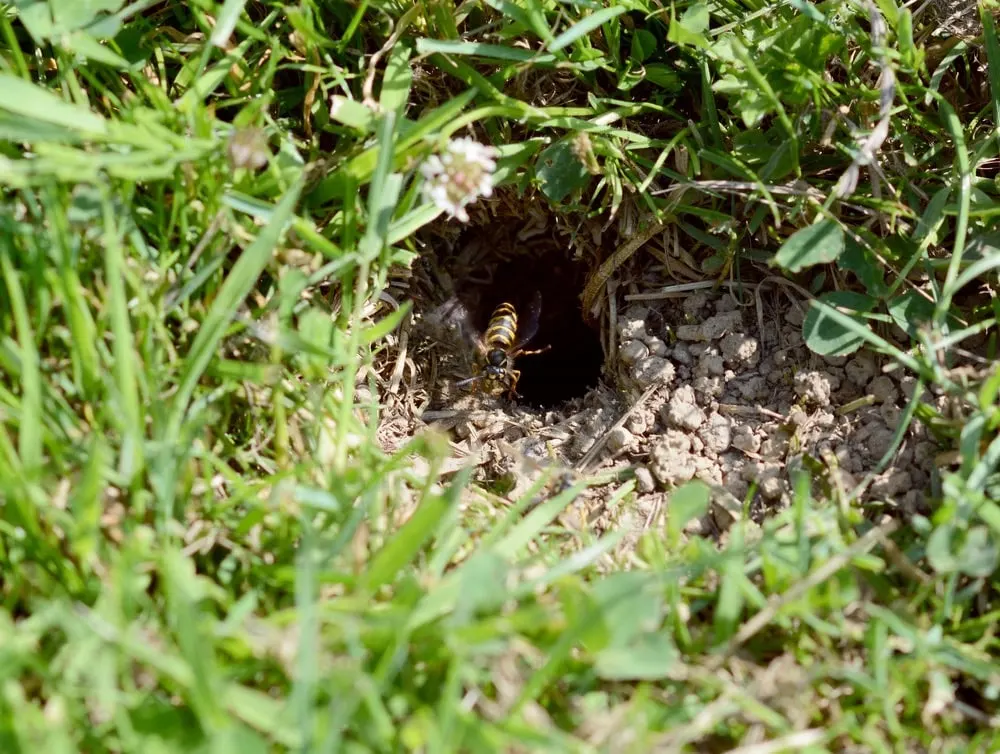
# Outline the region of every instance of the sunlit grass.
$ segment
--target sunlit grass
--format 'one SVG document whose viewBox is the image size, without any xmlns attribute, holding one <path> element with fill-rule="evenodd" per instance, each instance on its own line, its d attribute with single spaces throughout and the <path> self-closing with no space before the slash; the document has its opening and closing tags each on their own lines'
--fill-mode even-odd
<svg viewBox="0 0 1000 754">
<path fill-rule="evenodd" d="M 984 1 L 978 37 L 944 41 L 930 11 L 917 17 L 891 3 L 612 2 L 324 3 L 312 1 L 74 2 L 0 3 L 0 595 L 0 747 L 9 752 L 370 751 L 723 751 L 773 741 L 772 751 L 996 751 L 996 568 L 1000 550 L 1000 373 L 996 370 L 999 51 L 991 7 Z M 470 484 L 471 472 L 443 473 L 450 446 L 437 432 L 419 433 L 393 454 L 378 445 L 373 353 L 408 313 L 379 299 L 390 276 L 417 258 L 416 232 L 446 217 L 424 188 L 420 164 L 460 136 L 496 147 L 496 186 L 523 191 L 568 217 L 629 218 L 636 237 L 660 223 L 677 227 L 705 278 L 735 278 L 742 265 L 771 262 L 815 295 L 802 335 L 815 352 L 838 355 L 868 346 L 920 379 L 895 440 L 898 449 L 909 421 L 926 422 L 945 452 L 925 516 L 898 510 L 888 517 L 825 499 L 802 475 L 791 506 L 759 526 L 737 523 L 721 543 L 683 533 L 709 505 L 708 489 L 696 484 L 671 494 L 666 530 L 647 530 L 630 558 L 618 551 L 627 530 L 560 536 L 558 517 L 580 491 L 579 485 L 537 502 L 541 487 L 504 502 Z M 583 298 L 588 307 L 639 244 L 624 244 L 600 266 Z M 632 499 L 635 482 L 617 480 L 615 502 Z"/>
</svg>

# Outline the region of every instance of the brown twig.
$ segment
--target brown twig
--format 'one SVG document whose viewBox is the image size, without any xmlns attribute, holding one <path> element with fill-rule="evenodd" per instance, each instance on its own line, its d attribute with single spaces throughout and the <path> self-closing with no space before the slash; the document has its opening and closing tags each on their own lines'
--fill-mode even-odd
<svg viewBox="0 0 1000 754">
<path fill-rule="evenodd" d="M 622 427 L 627 421 L 652 395 L 661 385 L 655 384 L 650 386 L 622 416 L 622 417 L 599 438 L 593 444 L 575 465 L 575 470 L 581 473 L 586 473 L 587 468 L 603 448 L 612 432 Z"/>
<path fill-rule="evenodd" d="M 583 295 L 583 309 L 585 316 L 592 319 L 597 315 L 595 304 L 611 275 L 629 259 L 641 247 L 666 227 L 666 223 L 659 220 L 654 220 L 649 225 L 627 241 L 619 246 L 613 254 L 600 266 L 587 283 Z"/>
</svg>

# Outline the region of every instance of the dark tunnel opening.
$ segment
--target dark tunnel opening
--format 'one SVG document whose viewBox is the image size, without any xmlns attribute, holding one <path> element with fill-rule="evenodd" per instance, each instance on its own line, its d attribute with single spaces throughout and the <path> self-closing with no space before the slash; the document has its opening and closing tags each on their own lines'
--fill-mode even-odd
<svg viewBox="0 0 1000 754">
<path fill-rule="evenodd" d="M 604 356 L 598 332 L 584 322 L 580 298 L 585 282 L 585 266 L 568 258 L 564 251 L 549 251 L 533 257 L 528 253 L 512 260 L 500 262 L 495 269 L 490 283 L 480 285 L 472 312 L 476 327 L 485 333 L 493 309 L 502 302 L 512 303 L 519 314 L 518 330 L 523 332 L 530 302 L 536 291 L 541 292 L 541 307 L 537 333 L 525 348 L 529 350 L 550 346 L 544 353 L 518 357 L 514 366 L 521 374 L 517 389 L 519 403 L 541 409 L 553 408 L 575 398 L 581 397 L 599 383 Z"/>
</svg>

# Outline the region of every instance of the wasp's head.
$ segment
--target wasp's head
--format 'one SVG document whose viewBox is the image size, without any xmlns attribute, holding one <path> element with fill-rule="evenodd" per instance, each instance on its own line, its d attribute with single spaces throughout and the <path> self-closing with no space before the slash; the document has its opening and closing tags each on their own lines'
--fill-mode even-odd
<svg viewBox="0 0 1000 754">
<path fill-rule="evenodd" d="M 507 380 L 507 371 L 504 367 L 500 367 L 492 365 L 487 365 L 483 371 L 486 380 L 498 384 L 504 384 Z"/>
<path fill-rule="evenodd" d="M 490 394 L 498 394 L 504 390 L 508 389 L 511 381 L 509 371 L 509 360 L 508 355 L 503 349 L 493 348 L 488 351 L 485 358 L 486 363 L 476 376 L 464 379 L 456 384 L 460 386 L 478 383 L 483 391 Z"/>
<path fill-rule="evenodd" d="M 487 391 L 491 393 L 499 392 L 506 388 L 508 380 L 508 361 L 507 354 L 501 349 L 492 349 L 487 355 L 487 361 L 482 373 L 488 386 Z"/>
</svg>

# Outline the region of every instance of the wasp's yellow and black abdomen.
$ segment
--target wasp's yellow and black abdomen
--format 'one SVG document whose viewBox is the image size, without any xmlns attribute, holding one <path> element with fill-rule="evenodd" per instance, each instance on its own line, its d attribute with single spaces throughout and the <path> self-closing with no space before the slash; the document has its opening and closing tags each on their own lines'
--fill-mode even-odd
<svg viewBox="0 0 1000 754">
<path fill-rule="evenodd" d="M 486 342 L 489 347 L 493 348 L 510 349 L 514 343 L 517 326 L 517 317 L 514 307 L 509 303 L 505 302 L 496 307 L 492 315 L 486 334 Z"/>
</svg>

